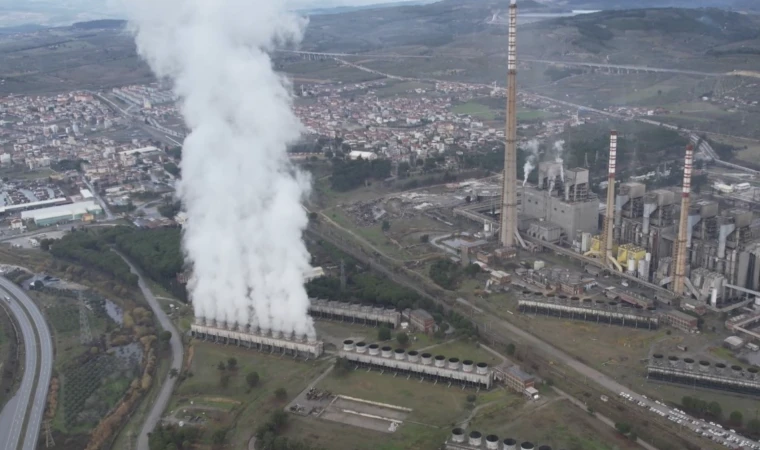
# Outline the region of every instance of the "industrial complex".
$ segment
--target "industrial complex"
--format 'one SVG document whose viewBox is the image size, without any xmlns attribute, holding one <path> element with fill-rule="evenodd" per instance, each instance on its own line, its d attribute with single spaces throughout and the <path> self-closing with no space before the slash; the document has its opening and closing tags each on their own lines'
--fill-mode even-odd
<svg viewBox="0 0 760 450">
<path fill-rule="evenodd" d="M 713 364 L 704 360 L 697 362 L 691 358 L 682 358 L 675 356 L 670 356 L 666 358 L 661 354 L 653 354 L 647 369 L 648 379 L 681 384 L 697 388 L 703 388 L 723 390 L 743 395 L 760 396 L 760 377 L 759 370 L 754 367 L 746 368 L 736 365 L 728 366 L 722 363 Z"/>
</svg>

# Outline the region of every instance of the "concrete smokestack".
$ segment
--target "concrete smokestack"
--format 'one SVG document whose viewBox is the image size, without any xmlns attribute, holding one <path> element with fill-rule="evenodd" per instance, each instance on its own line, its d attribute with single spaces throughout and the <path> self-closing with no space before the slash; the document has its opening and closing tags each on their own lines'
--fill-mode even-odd
<svg viewBox="0 0 760 450">
<path fill-rule="evenodd" d="M 678 229 L 677 242 L 674 248 L 673 260 L 674 262 L 674 274 L 672 290 L 675 294 L 680 296 L 684 294 L 688 230 L 688 219 L 690 204 L 690 198 L 693 156 L 693 147 L 690 143 L 686 148 L 682 194 L 681 212 Z"/>
<path fill-rule="evenodd" d="M 617 131 L 613 130 L 610 133 L 610 143 L 608 169 L 608 182 L 607 193 L 606 210 L 601 244 L 604 246 L 600 250 L 604 254 L 603 258 L 606 265 L 611 265 L 611 261 L 613 257 L 613 236 L 614 222 L 615 200 L 615 182 L 616 164 L 617 142 Z"/>
<path fill-rule="evenodd" d="M 504 248 L 515 248 L 515 234 L 517 230 L 517 195 L 516 191 L 517 175 L 517 134 L 516 103 L 517 87 L 516 76 L 517 70 L 516 47 L 517 9 L 516 0 L 511 0 L 509 11 L 508 46 L 507 106 L 505 136 L 506 137 L 504 171 L 502 195 L 500 242 Z"/>
</svg>

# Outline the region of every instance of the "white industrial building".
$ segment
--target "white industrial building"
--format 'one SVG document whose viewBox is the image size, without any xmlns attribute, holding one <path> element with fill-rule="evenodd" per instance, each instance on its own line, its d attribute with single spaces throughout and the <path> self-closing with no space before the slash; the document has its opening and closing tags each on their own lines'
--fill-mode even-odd
<svg viewBox="0 0 760 450">
<path fill-rule="evenodd" d="M 91 214 L 93 216 L 102 214 L 103 210 L 94 200 L 86 201 L 27 211 L 21 212 L 21 219 L 25 221 L 32 221 L 39 226 L 47 226 L 64 222 L 79 220 L 83 219 L 85 215 Z"/>
<path fill-rule="evenodd" d="M 377 154 L 373 152 L 361 151 L 352 151 L 349 153 L 349 157 L 351 160 L 355 160 L 361 158 L 361 159 L 370 161 L 375 160 L 378 158 Z"/>
<path fill-rule="evenodd" d="M 316 318 L 356 323 L 372 326 L 378 326 L 384 324 L 390 325 L 393 328 L 398 328 L 401 321 L 401 313 L 392 307 L 387 307 L 346 303 L 337 301 L 331 301 L 313 298 L 310 299 L 309 314 Z"/>
</svg>

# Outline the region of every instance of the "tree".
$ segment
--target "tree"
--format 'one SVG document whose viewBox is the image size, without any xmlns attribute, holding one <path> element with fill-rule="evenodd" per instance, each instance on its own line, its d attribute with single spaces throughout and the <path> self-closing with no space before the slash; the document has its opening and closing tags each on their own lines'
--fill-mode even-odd
<svg viewBox="0 0 760 450">
<path fill-rule="evenodd" d="M 730 424 L 736 427 L 741 427 L 743 423 L 743 414 L 739 411 L 734 411 L 730 413 L 729 420 Z"/>
<path fill-rule="evenodd" d="M 253 388 L 257 386 L 260 380 L 259 374 L 256 372 L 251 372 L 246 375 L 246 383 L 248 384 L 249 388 Z"/>
<path fill-rule="evenodd" d="M 476 395 L 474 394 L 468 394 L 466 398 L 467 402 L 472 403 L 474 403 L 476 400 Z"/>
<path fill-rule="evenodd" d="M 721 405 L 717 402 L 714 401 L 710 403 L 709 404 L 707 409 L 711 416 L 712 416 L 716 419 L 720 419 L 722 415 L 722 409 Z"/>
<path fill-rule="evenodd" d="M 235 370 L 237 367 L 237 359 L 233 357 L 230 357 L 227 362 L 227 366 L 229 370 Z"/>
<path fill-rule="evenodd" d="M 338 358 L 335 363 L 334 372 L 337 376 L 344 376 L 348 374 L 351 368 L 349 361 L 345 358 Z"/>
<path fill-rule="evenodd" d="M 631 428 L 630 424 L 622 422 L 615 424 L 615 428 L 622 434 L 627 434 L 631 432 Z"/>
<path fill-rule="evenodd" d="M 165 345 L 169 343 L 171 339 L 172 335 L 171 331 L 165 330 L 166 331 L 162 331 L 159 335 L 159 341 L 163 343 Z"/>
<path fill-rule="evenodd" d="M 216 445 L 221 445 L 225 443 L 226 439 L 227 430 L 225 429 L 216 429 L 212 435 L 212 443 Z"/>
<path fill-rule="evenodd" d="M 226 370 L 226 366 L 225 366 L 224 362 L 220 361 L 218 365 L 217 364 L 217 368 L 219 371 L 223 371 Z"/>
<path fill-rule="evenodd" d="M 511 356 L 515 354 L 516 348 L 514 344 L 515 343 L 509 343 L 506 348 L 506 351 L 509 356 Z"/>
<path fill-rule="evenodd" d="M 409 341 L 409 337 L 407 333 L 403 332 L 399 332 L 396 336 L 396 338 L 399 344 L 403 346 L 407 345 Z"/>
<path fill-rule="evenodd" d="M 176 368 L 172 368 L 169 373 L 170 377 L 170 378 L 174 378 L 178 376 L 179 373 L 177 369 Z"/>
<path fill-rule="evenodd" d="M 464 269 L 464 273 L 471 278 L 475 277 L 476 275 L 482 271 L 481 267 L 477 264 L 471 263 Z"/>
<path fill-rule="evenodd" d="M 381 341 L 386 341 L 390 339 L 391 339 L 391 333 L 390 329 L 384 326 L 381 326 L 378 330 L 378 340 Z"/>
<path fill-rule="evenodd" d="M 386 220 L 385 219 L 382 223 L 382 231 L 387 232 L 390 228 L 390 222 Z"/>
<path fill-rule="evenodd" d="M 318 214 L 315 212 L 311 212 L 308 214 L 308 218 L 310 222 L 316 222 L 318 218 Z"/>
<path fill-rule="evenodd" d="M 427 234 L 423 234 L 425 235 L 420 236 L 420 242 L 423 243 L 428 243 L 429 241 L 429 235 Z"/>
<path fill-rule="evenodd" d="M 746 426 L 747 430 L 751 432 L 756 434 L 760 433 L 760 420 L 756 418 L 748 421 Z"/>
<path fill-rule="evenodd" d="M 226 389 L 229 385 L 230 379 L 230 374 L 228 373 L 222 373 L 220 377 L 220 385 L 221 387 Z"/>
<path fill-rule="evenodd" d="M 274 393 L 276 399 L 282 401 L 283 401 L 288 398 L 287 397 L 287 392 L 284 388 L 280 387 L 281 388 L 276 389 Z"/>
</svg>

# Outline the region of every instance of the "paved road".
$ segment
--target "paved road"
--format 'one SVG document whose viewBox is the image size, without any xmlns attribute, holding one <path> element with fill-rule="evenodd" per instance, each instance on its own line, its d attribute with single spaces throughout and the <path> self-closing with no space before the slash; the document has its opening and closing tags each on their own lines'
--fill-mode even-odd
<svg viewBox="0 0 760 450">
<path fill-rule="evenodd" d="M 53 364 L 53 349 L 50 331 L 40 310 L 23 290 L 5 278 L 0 277 L 0 297 L 10 296 L 9 307 L 18 320 L 23 338 L 26 355 L 24 375 L 19 390 L 0 415 L 0 431 L 7 430 L 7 434 L 0 434 L 0 436 L 7 437 L 0 445 L 5 445 L 4 450 L 17 450 L 21 443 L 21 450 L 35 450 L 45 409 Z M 26 432 L 24 433 L 24 421 L 27 414 Z M 39 344 L 36 342 L 39 335 Z"/>
<path fill-rule="evenodd" d="M 154 295 L 148 287 L 140 271 L 121 253 L 117 252 L 127 263 L 130 267 L 131 271 L 139 277 L 138 284 L 141 291 L 159 322 L 164 330 L 170 331 L 172 335 L 170 342 L 172 357 L 170 369 L 176 369 L 179 373 L 182 369 L 183 355 L 183 347 L 181 338 L 171 321 L 161 307 Z M 148 435 L 159 422 L 167 406 L 176 382 L 176 378 L 169 377 L 168 373 L 162 385 L 159 393 L 141 429 L 137 443 L 137 450 L 148 450 Z"/>
</svg>

